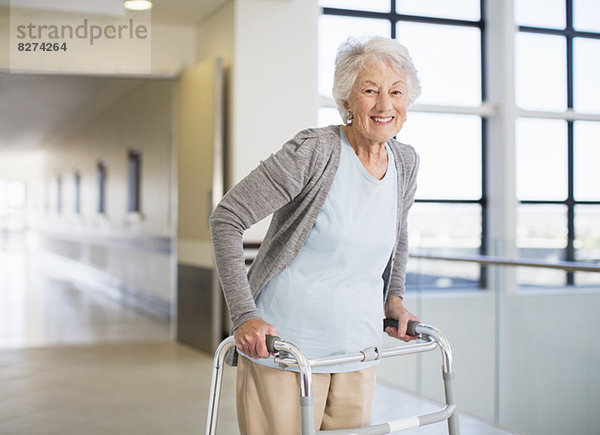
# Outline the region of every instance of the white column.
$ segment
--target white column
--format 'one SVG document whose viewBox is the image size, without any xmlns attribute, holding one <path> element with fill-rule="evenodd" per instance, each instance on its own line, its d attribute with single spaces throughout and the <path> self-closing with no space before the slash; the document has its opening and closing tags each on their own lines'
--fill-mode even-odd
<svg viewBox="0 0 600 435">
<path fill-rule="evenodd" d="M 487 44 L 487 65 L 490 102 L 498 107 L 495 115 L 489 117 L 487 167 L 489 224 L 488 241 L 491 255 L 516 256 L 516 211 L 517 203 L 516 190 L 515 123 L 517 112 L 515 101 L 515 47 L 514 0 L 495 1 L 486 0 Z M 490 269 L 490 288 L 494 290 L 494 422 L 501 422 L 501 395 L 503 348 L 503 305 L 508 295 L 516 293 L 517 287 L 515 268 L 499 267 Z"/>
<path fill-rule="evenodd" d="M 229 187 L 237 182 L 299 131 L 305 128 L 316 126 L 318 101 L 317 94 L 317 40 L 319 8 L 316 0 L 235 0 L 234 21 L 235 32 L 234 37 L 232 138 L 228 164 L 228 181 Z M 261 240 L 266 226 L 264 222 L 246 232 L 246 240 Z"/>
<path fill-rule="evenodd" d="M 487 67 L 489 88 L 489 101 L 499 109 L 488 119 L 488 177 L 489 237 L 490 254 L 496 254 L 510 256 L 516 255 L 515 239 L 516 235 L 516 208 L 517 204 L 516 191 L 515 126 L 517 111 L 515 103 L 515 71 L 514 59 L 515 48 L 514 43 L 516 27 L 514 23 L 513 0 L 486 1 L 487 45 Z M 504 268 L 502 272 L 502 287 L 504 291 L 515 291 L 516 281 L 513 273 Z"/>
</svg>

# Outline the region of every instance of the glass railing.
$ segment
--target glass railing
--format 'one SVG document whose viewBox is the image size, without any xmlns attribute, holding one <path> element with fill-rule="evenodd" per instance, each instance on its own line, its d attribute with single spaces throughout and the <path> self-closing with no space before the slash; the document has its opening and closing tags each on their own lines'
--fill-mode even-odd
<svg viewBox="0 0 600 435">
<path fill-rule="evenodd" d="M 545 253 L 536 252 L 528 258 L 521 256 L 524 252 L 511 243 L 492 243 L 491 256 L 481 256 L 474 252 L 451 251 L 413 254 L 409 262 L 405 305 L 425 322 L 437 326 L 446 334 L 453 348 L 457 377 L 457 404 L 461 411 L 518 431 L 530 434 L 585 434 L 598 433 L 600 415 L 597 411 L 600 400 L 600 342 L 594 334 L 600 330 L 600 263 L 591 257 L 584 262 L 567 262 L 546 257 Z M 436 400 L 444 398 L 437 379 L 440 361 L 431 355 L 417 355 L 402 361 L 383 362 L 379 373 L 380 379 Z"/>
</svg>

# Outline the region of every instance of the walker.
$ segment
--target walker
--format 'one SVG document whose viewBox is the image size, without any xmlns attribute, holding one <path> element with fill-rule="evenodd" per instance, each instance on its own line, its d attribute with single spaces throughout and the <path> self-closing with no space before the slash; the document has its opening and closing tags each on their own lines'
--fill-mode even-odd
<svg viewBox="0 0 600 435">
<path fill-rule="evenodd" d="M 449 435 L 460 435 L 460 431 L 453 390 L 454 374 L 450 344 L 442 333 L 435 327 L 411 320 L 408 325 L 408 335 L 419 336 L 419 342 L 388 348 L 369 347 L 355 354 L 343 355 L 312 359 L 307 359 L 302 350 L 291 343 L 282 340 L 276 336 L 267 336 L 266 344 L 270 353 L 275 353 L 274 360 L 283 368 L 292 366 L 298 367 L 301 378 L 300 395 L 301 417 L 301 435 L 328 434 L 387 434 L 431 424 L 447 420 Z M 364 362 L 402 355 L 430 351 L 438 347 L 442 356 L 442 375 L 444 384 L 446 405 L 440 410 L 430 413 L 399 419 L 362 428 L 336 430 L 316 431 L 314 425 L 314 399 L 312 393 L 312 377 L 311 368 L 360 361 Z M 225 355 L 235 344 L 233 337 L 229 337 L 221 342 L 215 353 L 211 384 L 206 430 L 206 435 L 214 435 L 216 431 L 218 411 Z M 384 319 L 384 328 L 399 324 L 396 320 Z"/>
</svg>

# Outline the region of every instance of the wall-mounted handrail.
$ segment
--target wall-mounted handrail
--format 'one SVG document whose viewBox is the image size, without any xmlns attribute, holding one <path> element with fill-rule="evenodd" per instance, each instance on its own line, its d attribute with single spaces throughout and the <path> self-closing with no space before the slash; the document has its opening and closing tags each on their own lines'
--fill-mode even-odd
<svg viewBox="0 0 600 435">
<path fill-rule="evenodd" d="M 558 262 L 551 262 L 536 260 L 515 259 L 504 257 L 480 255 L 446 256 L 417 254 L 410 254 L 409 257 L 419 259 L 464 262 L 470 262 L 487 265 L 530 267 L 556 269 L 573 272 L 575 271 L 586 272 L 593 272 L 600 273 L 600 265 L 589 263 L 560 261 Z"/>
<path fill-rule="evenodd" d="M 556 262 L 550 262 L 538 260 L 518 259 L 497 256 L 477 255 L 450 256 L 417 254 L 409 254 L 410 258 L 431 260 L 464 262 L 471 262 L 486 265 L 511 266 L 522 267 L 530 267 L 555 269 L 573 272 L 575 271 L 584 272 L 593 272 L 600 273 L 600 264 L 577 262 L 562 261 Z M 244 249 L 249 250 L 258 250 L 260 247 L 260 242 L 244 242 Z M 247 255 L 246 264 L 250 265 L 254 259 L 252 255 Z"/>
</svg>

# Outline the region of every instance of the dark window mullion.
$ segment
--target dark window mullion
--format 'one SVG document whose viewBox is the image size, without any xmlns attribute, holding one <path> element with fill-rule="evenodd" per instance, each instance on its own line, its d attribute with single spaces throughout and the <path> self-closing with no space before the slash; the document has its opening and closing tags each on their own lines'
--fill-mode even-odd
<svg viewBox="0 0 600 435">
<path fill-rule="evenodd" d="M 397 20 L 394 19 L 390 17 L 390 21 L 391 25 L 390 27 L 391 31 L 391 36 L 392 40 L 397 38 L 397 29 L 396 31 L 397 24 Z M 390 11 L 393 13 L 397 12 L 396 11 L 396 0 L 390 0 Z"/>
<path fill-rule="evenodd" d="M 567 204 L 567 200 L 520 200 L 519 202 L 520 204 L 537 205 L 565 205 Z"/>
<path fill-rule="evenodd" d="M 487 178 L 488 174 L 487 165 L 487 152 L 488 148 L 487 144 L 488 130 L 487 131 L 488 121 L 484 116 L 481 120 L 482 126 L 482 135 L 481 139 L 482 143 L 482 151 L 481 155 L 482 159 L 481 163 L 482 167 L 482 174 L 481 187 L 482 191 L 481 204 L 481 230 L 480 255 L 488 255 L 488 212 L 487 195 L 488 187 Z M 485 289 L 487 286 L 487 267 L 484 265 L 480 265 L 480 288 Z M 482 88 L 482 94 L 485 95 L 485 90 Z M 486 81 L 482 76 L 482 82 Z"/>
<path fill-rule="evenodd" d="M 575 233 L 574 172 L 574 121 L 567 121 L 567 147 L 568 177 L 567 181 L 568 185 L 567 208 L 567 234 L 566 261 L 575 261 L 575 251 L 574 247 Z M 574 33 L 573 18 L 573 0 L 565 0 L 566 14 L 566 55 L 567 77 L 567 105 L 568 109 L 573 109 L 574 105 L 574 74 L 573 67 L 574 63 L 573 50 L 573 37 Z M 575 285 L 574 272 L 567 272 L 566 277 L 567 285 Z"/>
<path fill-rule="evenodd" d="M 600 39 L 600 33 L 578 31 L 574 29 L 569 30 L 557 29 L 545 28 L 529 26 L 519 26 L 519 31 L 525 33 L 532 33 L 549 35 L 560 36 L 565 36 L 578 37 L 592 39 Z"/>
<path fill-rule="evenodd" d="M 575 250 L 574 246 L 575 234 L 575 210 L 574 187 L 574 125 L 573 121 L 568 121 L 567 138 L 568 142 L 567 146 L 568 162 L 568 197 L 566 202 L 567 204 L 567 236 L 566 261 L 575 261 Z M 567 272 L 567 285 L 574 285 L 574 272 Z"/>
<path fill-rule="evenodd" d="M 422 198 L 418 198 L 414 200 L 417 203 L 432 203 L 455 204 L 477 204 L 482 205 L 485 201 L 482 199 L 475 199 L 471 200 L 465 199 L 444 199 Z"/>
<path fill-rule="evenodd" d="M 98 197 L 97 212 L 100 214 L 105 214 L 106 208 L 105 210 L 106 180 L 106 165 L 102 162 L 97 163 L 98 181 Z"/>
<path fill-rule="evenodd" d="M 350 17 L 365 18 L 389 20 L 393 23 L 400 21 L 447 25 L 483 28 L 483 20 L 474 21 L 446 18 L 399 14 L 394 11 L 390 12 L 380 12 L 324 7 L 323 12 L 324 15 L 346 16 Z"/>
<path fill-rule="evenodd" d="M 486 118 L 482 116 L 481 121 L 481 165 L 482 170 L 481 177 L 482 177 L 481 184 L 482 201 L 481 206 L 481 228 L 480 255 L 488 255 L 488 208 L 487 201 L 488 193 L 487 173 L 488 175 L 487 164 L 487 151 L 488 123 Z M 481 24 L 480 39 L 481 67 L 481 100 L 484 104 L 487 100 L 487 71 L 486 64 L 487 52 L 486 47 L 485 16 L 485 0 L 480 0 L 480 20 Z M 481 264 L 480 271 L 480 288 L 487 288 L 487 267 Z"/>
</svg>

